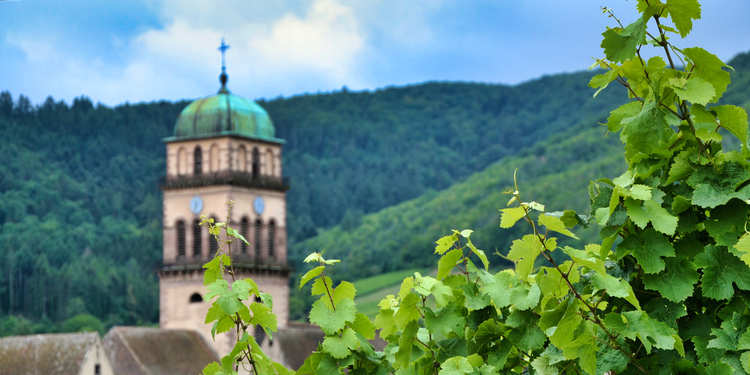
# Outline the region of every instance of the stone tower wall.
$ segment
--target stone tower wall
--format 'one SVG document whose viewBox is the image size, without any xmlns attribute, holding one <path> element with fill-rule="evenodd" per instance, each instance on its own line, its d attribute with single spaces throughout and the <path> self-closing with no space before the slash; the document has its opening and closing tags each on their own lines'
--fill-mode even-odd
<svg viewBox="0 0 750 375">
<path fill-rule="evenodd" d="M 203 279 L 202 272 L 194 271 L 160 278 L 160 327 L 170 329 L 190 329 L 199 331 L 214 347 L 219 355 L 225 355 L 231 350 L 234 340 L 234 336 L 231 332 L 223 335 L 217 335 L 215 342 L 211 336 L 211 325 L 203 323 L 210 306 L 209 301 L 191 303 L 190 298 L 194 293 L 198 293 L 205 298 L 205 288 L 202 283 Z M 285 275 L 263 274 L 249 274 L 242 277 L 251 277 L 259 286 L 261 290 L 271 295 L 273 302 L 273 312 L 277 316 L 278 328 L 282 329 L 287 327 L 289 312 L 289 289 L 288 280 Z"/>
<path fill-rule="evenodd" d="M 160 328 L 196 329 L 213 345 L 219 355 L 228 354 L 234 340 L 233 332 L 217 336 L 215 342 L 211 336 L 211 325 L 203 323 L 210 304 L 205 300 L 206 290 L 202 282 L 204 276 L 200 266 L 209 260 L 210 241 L 215 241 L 209 235 L 206 227 L 201 228 L 201 253 L 199 257 L 194 257 L 194 221 L 202 215 L 212 216 L 222 222 L 227 220 L 227 202 L 233 201 L 230 225 L 240 232 L 240 223 L 243 218 L 248 219 L 249 226 L 246 237 L 250 243 L 243 256 L 240 241 L 235 241 L 231 250 L 234 258 L 246 266 L 237 277 L 251 277 L 262 291 L 271 294 L 273 301 L 273 309 L 280 329 L 287 327 L 289 312 L 289 292 L 287 262 L 286 219 L 286 204 L 285 193 L 280 190 L 243 186 L 210 184 L 205 186 L 165 188 L 163 192 L 163 268 L 160 274 Z M 167 179 L 193 176 L 193 154 L 196 146 L 200 146 L 202 151 L 202 174 L 210 180 L 212 173 L 235 172 L 252 173 L 252 150 L 257 147 L 260 158 L 260 176 L 282 177 L 281 145 L 233 137 L 214 137 L 192 140 L 171 142 L 167 144 Z M 178 257 L 176 224 L 181 219 L 185 224 L 185 256 Z M 275 224 L 274 257 L 269 255 L 268 223 L 272 220 Z M 190 200 L 197 195 L 202 199 L 203 209 L 197 214 L 190 211 Z M 266 207 L 260 215 L 255 212 L 252 201 L 262 196 Z M 259 239 L 255 237 L 255 223 L 260 218 L 262 225 Z M 197 292 L 204 300 L 200 302 L 191 302 L 191 298 Z M 260 254 L 255 253 L 255 243 L 260 243 Z"/>
<path fill-rule="evenodd" d="M 281 148 L 278 144 L 231 137 L 217 137 L 211 138 L 171 142 L 167 146 L 167 176 L 188 175 L 193 175 L 194 151 L 196 146 L 200 146 L 202 153 L 202 167 L 203 173 L 208 173 L 229 170 L 250 172 L 252 161 L 252 150 L 256 147 L 259 151 L 260 175 L 282 176 Z"/>
</svg>

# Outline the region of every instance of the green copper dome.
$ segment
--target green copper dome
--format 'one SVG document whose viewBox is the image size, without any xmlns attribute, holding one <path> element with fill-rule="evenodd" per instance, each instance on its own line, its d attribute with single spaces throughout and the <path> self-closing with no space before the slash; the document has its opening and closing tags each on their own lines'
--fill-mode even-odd
<svg viewBox="0 0 750 375">
<path fill-rule="evenodd" d="M 223 86 L 217 95 L 196 100 L 183 109 L 176 122 L 174 136 L 165 140 L 169 141 L 227 135 L 233 135 L 274 142 L 283 142 L 282 140 L 275 138 L 275 129 L 269 116 L 263 108 L 253 101 L 232 94 Z"/>
</svg>

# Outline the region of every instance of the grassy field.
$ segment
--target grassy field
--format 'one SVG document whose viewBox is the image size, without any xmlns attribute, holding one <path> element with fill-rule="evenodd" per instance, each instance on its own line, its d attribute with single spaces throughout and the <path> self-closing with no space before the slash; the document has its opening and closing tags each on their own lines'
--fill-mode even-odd
<svg viewBox="0 0 750 375">
<path fill-rule="evenodd" d="M 377 303 L 384 297 L 389 294 L 396 294 L 399 290 L 401 282 L 405 277 L 412 276 L 414 272 L 431 273 L 431 269 L 415 268 L 391 272 L 355 281 L 354 284 L 357 291 L 357 297 L 355 301 L 359 311 L 373 318 L 378 312 Z"/>
</svg>

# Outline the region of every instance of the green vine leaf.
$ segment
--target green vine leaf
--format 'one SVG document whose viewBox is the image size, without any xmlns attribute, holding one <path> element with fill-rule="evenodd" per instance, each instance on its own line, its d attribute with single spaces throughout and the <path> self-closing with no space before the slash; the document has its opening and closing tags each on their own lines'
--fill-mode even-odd
<svg viewBox="0 0 750 375">
<path fill-rule="evenodd" d="M 663 235 L 658 233 L 652 229 L 649 228 L 641 232 L 631 235 L 624 239 L 617 248 L 617 253 L 620 258 L 628 253 L 632 254 L 636 259 L 645 273 L 650 274 L 657 273 L 663 271 L 665 267 L 665 263 L 662 257 L 671 257 L 675 255 L 675 251 L 671 242 Z"/>
<path fill-rule="evenodd" d="M 341 336 L 326 336 L 322 344 L 322 348 L 333 357 L 339 359 L 346 358 L 351 352 L 353 350 L 359 347 L 359 342 L 354 331 L 350 328 L 347 328 L 342 332 Z"/>
<path fill-rule="evenodd" d="M 750 373 L 750 351 L 744 351 L 740 356 L 741 365 L 745 372 Z"/>
<path fill-rule="evenodd" d="M 716 93 L 710 102 L 716 102 L 724 93 L 731 80 L 729 72 L 722 69 L 728 66 L 719 59 L 719 58 L 703 49 L 698 47 L 688 48 L 683 50 L 686 57 L 690 59 L 694 68 L 693 71 L 694 76 L 698 77 L 712 84 Z"/>
<path fill-rule="evenodd" d="M 722 105 L 713 107 L 710 109 L 716 112 L 719 120 L 720 126 L 726 129 L 736 137 L 739 139 L 744 149 L 747 149 L 748 133 L 748 116 L 745 110 L 740 107 L 732 105 Z"/>
<path fill-rule="evenodd" d="M 252 295 L 258 294 L 259 292 L 257 284 L 251 279 L 245 278 L 246 279 L 237 280 L 232 283 L 231 287 L 232 291 L 236 294 L 239 299 L 244 300 L 248 299 Z"/>
<path fill-rule="evenodd" d="M 401 302 L 394 316 L 394 321 L 398 327 L 402 329 L 410 322 L 418 320 L 420 317 L 420 312 L 417 306 L 419 299 L 417 295 L 413 293 L 409 293 Z"/>
<path fill-rule="evenodd" d="M 325 268 L 326 267 L 322 265 L 314 268 L 308 271 L 304 274 L 300 280 L 299 287 L 300 288 L 302 288 L 308 282 L 321 274 Z"/>
<path fill-rule="evenodd" d="M 646 31 L 646 23 L 643 17 L 624 28 L 610 28 L 602 34 L 603 38 L 601 46 L 604 50 L 606 56 L 609 60 L 617 62 L 622 62 L 634 56 L 638 45 L 643 42 Z"/>
<path fill-rule="evenodd" d="M 563 234 L 569 237 L 577 239 L 579 238 L 569 230 L 567 228 L 563 222 L 560 217 L 550 215 L 546 214 L 541 214 L 538 219 L 540 225 L 545 226 L 548 230 Z"/>
<path fill-rule="evenodd" d="M 713 208 L 725 204 L 735 197 L 743 200 L 750 198 L 750 185 L 746 186 L 742 190 L 735 192 L 731 186 L 725 185 L 717 185 L 709 183 L 700 183 L 694 189 L 692 199 L 692 203 L 704 208 Z"/>
<path fill-rule="evenodd" d="M 598 290 L 605 290 L 607 294 L 614 297 L 623 298 L 636 308 L 640 310 L 641 308 L 640 304 L 635 295 L 629 283 L 625 280 L 603 273 L 596 273 L 591 276 L 592 283 Z"/>
<path fill-rule="evenodd" d="M 455 249 L 450 251 L 441 257 L 438 263 L 437 277 L 440 281 L 450 274 L 453 269 L 463 257 L 463 252 L 459 249 Z"/>
<path fill-rule="evenodd" d="M 684 37 L 689 34 L 693 27 L 692 20 L 701 18 L 701 7 L 697 0 L 667 0 L 666 2 L 667 8 L 674 23 L 681 36 Z"/>
<path fill-rule="evenodd" d="M 740 253 L 740 258 L 746 265 L 750 266 L 750 233 L 744 233 L 733 247 Z"/>
<path fill-rule="evenodd" d="M 514 226 L 516 222 L 522 218 L 526 215 L 526 211 L 524 207 L 518 206 L 520 207 L 505 208 L 500 210 L 502 214 L 501 217 L 500 228 L 509 228 Z"/>
<path fill-rule="evenodd" d="M 652 319 L 644 311 L 628 311 L 621 314 L 611 313 L 605 317 L 606 326 L 609 327 L 619 334 L 630 339 L 637 339 L 641 341 L 648 354 L 653 347 L 661 349 L 675 349 L 675 344 L 682 345 L 676 341 L 679 337 L 676 331 L 665 323 Z"/>
<path fill-rule="evenodd" d="M 367 316 L 361 313 L 357 313 L 354 321 L 351 326 L 354 331 L 364 337 L 365 339 L 370 340 L 374 339 L 376 327 L 370 320 Z"/>
<path fill-rule="evenodd" d="M 332 297 L 335 305 L 338 306 L 342 301 L 347 299 L 353 301 L 356 295 L 356 290 L 355 286 L 351 283 L 347 281 L 342 281 L 333 291 Z"/>
<path fill-rule="evenodd" d="M 701 287 L 704 296 L 716 300 L 723 300 L 731 298 L 734 294 L 734 289 L 732 284 L 743 290 L 750 290 L 750 270 L 746 264 L 723 248 L 709 246 L 704 251 L 695 257 L 695 262 L 698 267 L 702 268 Z"/>
<path fill-rule="evenodd" d="M 716 93 L 712 84 L 701 78 L 697 77 L 692 77 L 689 79 L 673 79 L 669 82 L 673 84 L 672 88 L 679 98 L 697 104 L 705 105 L 712 101 L 716 97 Z"/>
<path fill-rule="evenodd" d="M 551 327 L 546 329 L 545 332 L 548 336 L 551 343 L 556 347 L 560 349 L 566 359 L 578 359 L 580 367 L 587 373 L 593 375 L 596 370 L 596 354 L 597 349 L 595 336 L 596 334 L 596 329 L 591 322 L 583 320 L 580 311 L 580 301 L 576 299 L 569 299 L 567 304 L 560 304 L 563 309 L 560 312 L 564 311 L 557 322 Z"/>
<path fill-rule="evenodd" d="M 332 312 L 322 298 L 313 303 L 309 316 L 311 323 L 318 325 L 327 335 L 333 335 L 344 328 L 347 322 L 353 322 L 356 316 L 356 308 L 353 300 L 346 299 L 342 301 L 336 306 L 336 310 Z"/>
<path fill-rule="evenodd" d="M 489 266 L 489 261 L 484 251 L 476 247 L 468 236 L 467 237 L 467 246 L 472 252 L 474 254 L 479 258 L 482 263 L 485 270 L 488 270 Z"/>
<path fill-rule="evenodd" d="M 437 246 L 435 248 L 435 253 L 441 255 L 442 255 L 454 245 L 458 240 L 458 236 L 455 232 L 453 234 L 442 237 L 436 241 Z"/>
<path fill-rule="evenodd" d="M 639 101 L 633 101 L 622 105 L 615 110 L 611 111 L 606 123 L 607 128 L 611 132 L 617 132 L 621 130 L 625 124 L 622 122 L 626 119 L 629 119 L 637 115 L 641 111 L 642 105 Z"/>
<path fill-rule="evenodd" d="M 261 303 L 253 302 L 249 307 L 253 314 L 252 318 L 248 323 L 261 326 L 269 337 L 271 336 L 271 333 L 277 331 L 277 321 L 276 316 L 272 313 L 271 308 Z"/>
<path fill-rule="evenodd" d="M 521 280 L 526 280 L 533 269 L 536 258 L 540 255 L 544 248 L 537 238 L 532 234 L 528 234 L 519 239 L 513 241 L 507 257 L 516 263 L 516 272 Z"/>
<path fill-rule="evenodd" d="M 437 375 L 458 375 L 471 374 L 474 370 L 474 369 L 468 359 L 464 357 L 456 356 L 457 357 L 452 357 L 443 362 L 440 367 L 440 371 Z"/>
<path fill-rule="evenodd" d="M 374 323 L 376 328 L 380 329 L 379 334 L 380 338 L 387 338 L 396 333 L 398 329 L 395 323 L 394 314 L 393 310 L 389 309 L 381 309 L 375 318 Z"/>
<path fill-rule="evenodd" d="M 446 339 L 451 337 L 451 333 L 455 337 L 459 337 L 463 336 L 466 320 L 465 314 L 459 307 L 446 307 L 438 312 L 434 312 L 428 309 L 425 313 L 425 326 L 432 334 L 438 338 Z"/>
<path fill-rule="evenodd" d="M 665 271 L 657 274 L 644 275 L 643 281 L 646 289 L 658 291 L 663 296 L 667 299 L 673 302 L 681 302 L 693 295 L 694 286 L 698 281 L 698 277 L 697 266 L 688 260 L 673 258 L 665 258 L 666 266 Z"/>
<path fill-rule="evenodd" d="M 330 289 L 333 285 L 332 279 L 328 276 L 324 276 L 316 279 L 314 281 L 311 288 L 311 295 L 326 295 Z"/>
<path fill-rule="evenodd" d="M 418 332 L 418 324 L 412 320 L 402 331 L 398 339 L 398 347 L 394 357 L 395 357 L 394 366 L 396 368 L 408 368 L 414 346 L 414 341 Z"/>
<path fill-rule="evenodd" d="M 488 294 L 497 308 L 501 308 L 513 305 L 520 310 L 527 310 L 533 308 L 538 304 L 541 294 L 539 287 L 535 284 L 527 286 L 519 282 L 519 280 L 510 270 L 505 270 L 496 274 L 482 289 L 483 292 Z"/>
<path fill-rule="evenodd" d="M 204 273 L 204 279 L 203 284 L 208 285 L 212 283 L 223 276 L 223 267 L 230 265 L 230 258 L 222 254 L 218 254 L 210 261 L 203 265 Z"/>
</svg>

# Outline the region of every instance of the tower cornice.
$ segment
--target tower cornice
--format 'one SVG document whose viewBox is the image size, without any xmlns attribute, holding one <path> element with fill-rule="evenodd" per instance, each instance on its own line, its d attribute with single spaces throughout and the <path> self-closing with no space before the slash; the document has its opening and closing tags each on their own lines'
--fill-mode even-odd
<svg viewBox="0 0 750 375">
<path fill-rule="evenodd" d="M 217 172 L 200 174 L 201 175 L 170 175 L 162 178 L 160 182 L 160 186 L 162 190 L 172 190 L 187 189 L 201 187 L 227 185 L 270 190 L 284 192 L 290 189 L 289 177 L 283 177 L 263 175 L 254 176 L 249 172 L 225 170 Z"/>
</svg>

